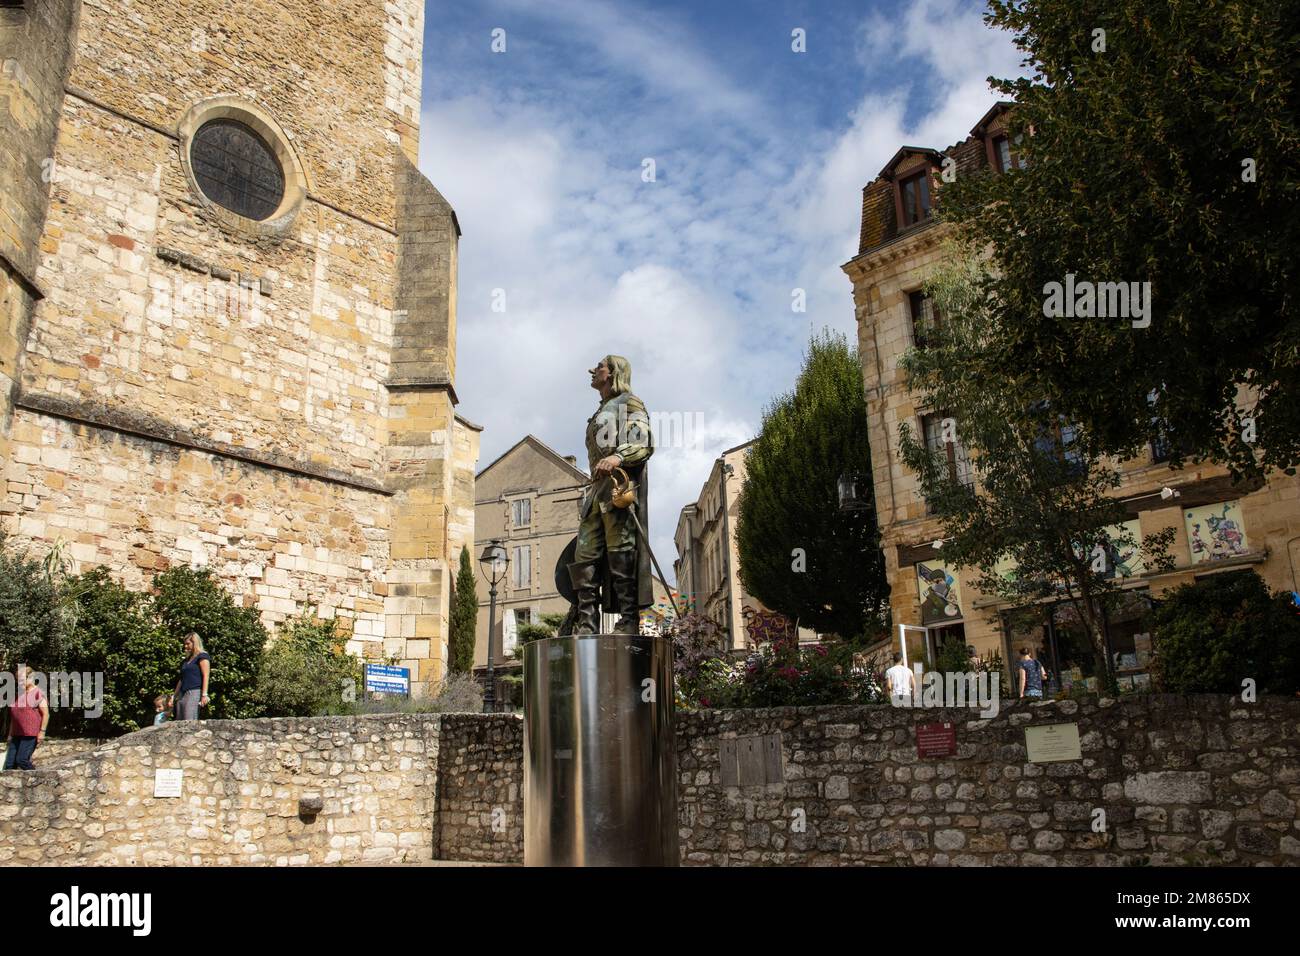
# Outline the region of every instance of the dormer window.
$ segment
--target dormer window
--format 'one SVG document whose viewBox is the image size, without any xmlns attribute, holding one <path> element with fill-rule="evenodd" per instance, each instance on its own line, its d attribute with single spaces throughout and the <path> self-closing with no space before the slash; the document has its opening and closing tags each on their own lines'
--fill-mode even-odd
<svg viewBox="0 0 1300 956">
<path fill-rule="evenodd" d="M 1004 133 L 998 133 L 989 142 L 990 161 L 999 173 L 1005 173 L 1011 170 L 1024 168 L 1025 162 L 1023 158 L 1019 153 L 1012 150 L 1012 143 Z M 1023 136 L 1018 134 L 1014 142 L 1018 146 Z"/>
<path fill-rule="evenodd" d="M 898 184 L 901 209 L 901 227 L 905 228 L 930 218 L 932 210 L 928 169 L 923 169 L 919 172 L 900 180 Z"/>
<path fill-rule="evenodd" d="M 1012 160 L 1009 139 L 1005 136 L 998 136 L 993 141 L 993 151 L 998 172 L 1004 173 L 1012 168 Z"/>
</svg>

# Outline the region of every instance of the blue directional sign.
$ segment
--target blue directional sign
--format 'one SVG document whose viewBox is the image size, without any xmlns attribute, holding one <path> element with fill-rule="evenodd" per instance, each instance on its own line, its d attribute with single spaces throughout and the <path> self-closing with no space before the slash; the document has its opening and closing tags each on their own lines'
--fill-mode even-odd
<svg viewBox="0 0 1300 956">
<path fill-rule="evenodd" d="M 364 674 L 365 688 L 368 693 L 409 695 L 410 689 L 410 668 L 382 665 L 366 664 Z"/>
</svg>

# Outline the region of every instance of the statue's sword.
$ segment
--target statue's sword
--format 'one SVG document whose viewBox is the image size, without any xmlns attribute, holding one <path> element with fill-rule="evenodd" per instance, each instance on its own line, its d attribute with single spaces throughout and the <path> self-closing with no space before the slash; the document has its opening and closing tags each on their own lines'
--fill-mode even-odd
<svg viewBox="0 0 1300 956">
<path fill-rule="evenodd" d="M 667 581 L 651 547 L 649 538 L 640 522 L 637 512 L 637 505 L 635 501 L 628 506 L 628 511 L 636 527 L 641 540 L 644 540 L 654 568 L 665 585 L 669 598 L 675 613 L 679 619 L 683 616 L 673 596 L 672 590 L 668 588 Z"/>
</svg>

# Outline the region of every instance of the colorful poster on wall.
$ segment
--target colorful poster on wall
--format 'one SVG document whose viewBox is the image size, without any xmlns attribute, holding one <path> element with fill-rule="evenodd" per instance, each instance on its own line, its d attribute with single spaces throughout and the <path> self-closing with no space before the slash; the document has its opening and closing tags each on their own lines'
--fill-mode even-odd
<svg viewBox="0 0 1300 956">
<path fill-rule="evenodd" d="M 1014 582 L 1017 578 L 1018 561 L 1010 555 L 1003 555 L 995 564 L 993 570 L 994 574 L 1001 578 L 1010 582 Z"/>
<path fill-rule="evenodd" d="M 1097 534 L 1105 538 L 1105 560 L 1101 567 L 1100 576 L 1109 579 L 1117 577 L 1125 578 L 1143 574 L 1145 570 L 1140 547 L 1141 541 L 1140 523 L 1138 518 L 1099 529 Z M 1088 556 L 1094 567 L 1100 556 L 1095 545 L 1088 549 Z M 1084 546 L 1076 543 L 1074 551 L 1077 556 L 1083 557 Z"/>
<path fill-rule="evenodd" d="M 1198 564 L 1247 554 L 1249 550 L 1239 500 L 1184 510 L 1185 526 L 1192 564 Z"/>
<path fill-rule="evenodd" d="M 955 621 L 962 617 L 960 590 L 956 577 L 940 562 L 917 562 L 918 591 L 921 609 L 921 624 L 926 625 Z"/>
<path fill-rule="evenodd" d="M 1124 578 L 1141 575 L 1145 572 L 1140 546 L 1142 538 L 1139 519 L 1133 519 L 1101 530 L 1107 539 L 1105 570 L 1101 575 L 1106 578 L 1120 577 Z M 1126 543 L 1121 540 L 1125 534 L 1131 543 Z"/>
</svg>

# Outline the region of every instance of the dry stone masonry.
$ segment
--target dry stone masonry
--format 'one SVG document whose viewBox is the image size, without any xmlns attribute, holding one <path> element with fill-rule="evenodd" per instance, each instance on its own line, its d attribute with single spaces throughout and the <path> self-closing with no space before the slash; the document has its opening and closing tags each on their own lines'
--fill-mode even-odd
<svg viewBox="0 0 1300 956">
<path fill-rule="evenodd" d="M 1300 701 L 1269 699 L 1250 705 L 1226 698 L 1135 695 L 1115 700 L 1091 698 L 1009 706 L 994 719 L 980 720 L 969 711 L 842 707 L 706 712 L 679 717 L 680 816 L 684 863 L 713 865 L 1144 865 L 1300 863 Z M 771 734 L 781 735 L 785 781 L 753 787 L 720 787 L 719 749 L 724 740 Z M 1077 722 L 1082 760 L 1045 763 L 1027 762 L 1025 726 Z M 945 721 L 956 724 L 956 756 L 918 759 L 914 725 Z"/>
<path fill-rule="evenodd" d="M 1230 698 L 1135 695 L 1123 698 L 1014 704 L 987 721 L 965 712 L 848 705 L 678 714 L 679 822 L 683 865 L 965 866 L 1300 865 L 1300 701 L 1267 698 L 1250 705 Z M 36 772 L 0 774 L 0 863 L 250 864 L 409 863 L 437 859 L 507 863 L 522 861 L 522 721 L 516 716 L 456 714 L 175 723 L 125 736 L 93 750 L 69 744 L 72 755 L 39 761 Z M 1077 723 L 1082 759 L 1037 764 L 1026 759 L 1025 727 Z M 954 722 L 958 749 L 952 757 L 918 759 L 914 727 L 938 721 Z M 176 768 L 185 773 L 181 797 L 154 797 L 155 770 Z"/>
<path fill-rule="evenodd" d="M 38 755 L 39 770 L 0 774 L 0 864 L 173 865 L 280 865 L 427 861 L 432 858 L 434 809 L 437 792 L 438 722 L 427 717 L 390 715 L 353 718 L 277 719 L 169 723 L 119 738 L 100 749 L 48 763 Z M 154 797 L 156 770 L 182 770 L 182 796 Z"/>
</svg>

